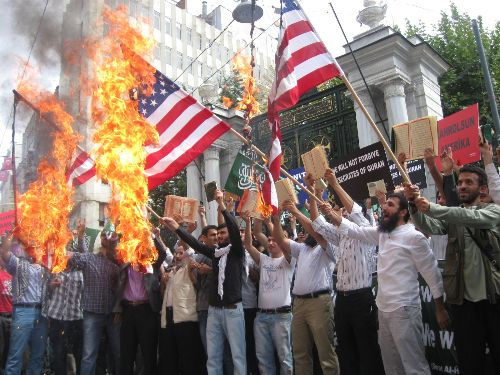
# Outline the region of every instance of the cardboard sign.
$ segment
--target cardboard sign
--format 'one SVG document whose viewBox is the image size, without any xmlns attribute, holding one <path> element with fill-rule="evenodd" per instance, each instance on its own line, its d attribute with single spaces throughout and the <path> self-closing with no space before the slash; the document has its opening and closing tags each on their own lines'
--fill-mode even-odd
<svg viewBox="0 0 500 375">
<path fill-rule="evenodd" d="M 412 183 L 417 185 L 421 189 L 426 188 L 427 184 L 425 172 L 424 160 L 420 159 L 415 159 L 407 162 L 407 168 L 410 179 Z M 403 180 L 401 175 L 399 171 L 393 161 L 388 158 L 390 172 L 393 180 L 394 186 L 398 186 L 402 184 Z"/>
<path fill-rule="evenodd" d="M 336 175 L 337 179 L 345 191 L 356 201 L 360 201 L 369 197 L 367 184 L 374 181 L 380 180 L 384 180 L 386 186 L 386 190 L 390 192 L 394 188 L 384 148 L 380 142 L 378 142 L 358 150 L 352 155 L 344 159 L 336 160 L 332 163 L 332 168 Z"/>
<path fill-rule="evenodd" d="M 480 160 L 479 139 L 479 118 L 478 105 L 477 103 L 463 110 L 446 117 L 438 122 L 439 152 L 436 159 L 436 163 L 439 169 L 441 169 L 441 165 L 439 156 L 446 148 L 451 147 L 453 154 L 453 158 L 458 165 L 462 165 L 478 161 Z"/>
<path fill-rule="evenodd" d="M 0 235 L 2 235 L 6 232 L 12 230 L 14 226 L 15 216 L 15 210 L 11 210 L 3 213 L 0 213 Z"/>
</svg>

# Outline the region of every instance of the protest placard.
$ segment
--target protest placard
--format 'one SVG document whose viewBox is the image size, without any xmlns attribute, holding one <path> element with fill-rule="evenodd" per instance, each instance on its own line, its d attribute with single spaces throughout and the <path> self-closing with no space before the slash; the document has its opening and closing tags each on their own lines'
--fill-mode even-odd
<svg viewBox="0 0 500 375">
<path fill-rule="evenodd" d="M 382 143 L 378 142 L 358 150 L 350 156 L 342 159 L 336 160 L 331 164 L 339 182 L 343 188 L 354 200 L 359 201 L 368 198 L 369 194 L 367 184 L 374 181 L 380 180 L 384 180 L 387 192 L 393 190 L 393 184 L 384 148 Z"/>
<path fill-rule="evenodd" d="M 427 184 L 425 172 L 424 160 L 420 159 L 415 159 L 407 162 L 407 168 L 408 174 L 412 183 L 417 185 L 421 189 L 426 188 Z M 398 186 L 402 184 L 403 180 L 401 175 L 395 164 L 388 158 L 389 167 L 394 186 Z"/>
<path fill-rule="evenodd" d="M 462 165 L 478 161 L 480 160 L 479 139 L 479 118 L 478 105 L 477 103 L 462 110 L 444 118 L 438 122 L 439 148 L 439 155 L 449 147 L 451 147 L 453 154 L 453 158 L 458 165 Z M 441 168 L 440 157 L 437 154 L 436 162 L 440 170 Z"/>
</svg>

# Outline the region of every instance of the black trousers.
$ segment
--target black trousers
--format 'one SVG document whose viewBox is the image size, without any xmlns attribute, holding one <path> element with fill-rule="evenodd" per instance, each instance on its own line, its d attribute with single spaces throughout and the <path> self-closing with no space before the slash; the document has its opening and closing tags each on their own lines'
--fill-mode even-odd
<svg viewBox="0 0 500 375">
<path fill-rule="evenodd" d="M 48 335 L 52 346 L 53 354 L 51 360 L 51 367 L 56 375 L 63 375 L 67 374 L 67 353 L 69 352 L 73 353 L 77 369 L 77 374 L 80 374 L 80 366 L 82 357 L 83 335 L 83 320 L 69 321 L 49 319 L 49 328 Z"/>
<path fill-rule="evenodd" d="M 167 327 L 160 330 L 160 349 L 159 353 L 160 359 L 160 371 L 161 375 L 175 375 L 179 374 L 186 375 L 204 375 L 207 373 L 206 366 L 206 357 L 200 336 L 198 322 L 185 322 L 173 323 L 172 318 L 172 310 L 167 310 Z"/>
<path fill-rule="evenodd" d="M 5 372 L 5 367 L 8 353 L 9 349 L 9 343 L 11 331 L 11 327 L 12 319 L 11 314 L 4 313 L 0 313 L 0 375 L 3 375 Z"/>
<path fill-rule="evenodd" d="M 157 375 L 157 356 L 158 338 L 159 314 L 152 311 L 149 302 L 138 306 L 124 305 L 123 312 L 122 322 L 120 330 L 120 349 L 121 375 L 134 375 L 134 366 L 138 345 L 140 346 L 143 359 L 144 374 Z"/>
<path fill-rule="evenodd" d="M 335 325 L 338 341 L 337 353 L 339 358 L 340 372 L 343 375 L 374 375 L 385 374 L 380 349 L 378 342 L 378 333 L 377 310 L 371 288 L 367 288 L 364 291 L 354 294 L 343 296 L 341 292 L 337 294 L 334 312 Z"/>
<path fill-rule="evenodd" d="M 245 329 L 246 350 L 247 370 L 248 374 L 256 375 L 260 374 L 258 367 L 258 361 L 256 355 L 255 347 L 254 330 L 254 321 L 256 316 L 257 310 L 256 308 L 247 308 L 249 309 L 244 309 Z"/>
<path fill-rule="evenodd" d="M 459 367 L 461 375 L 471 375 L 484 374 L 486 361 L 485 349 L 487 344 L 490 350 L 490 355 L 493 363 L 495 375 L 500 373 L 500 303 L 492 304 L 485 300 L 477 302 L 472 302 L 465 300 L 462 305 L 451 305 L 451 313 L 452 325 L 454 332 L 454 340 L 456 347 Z"/>
</svg>

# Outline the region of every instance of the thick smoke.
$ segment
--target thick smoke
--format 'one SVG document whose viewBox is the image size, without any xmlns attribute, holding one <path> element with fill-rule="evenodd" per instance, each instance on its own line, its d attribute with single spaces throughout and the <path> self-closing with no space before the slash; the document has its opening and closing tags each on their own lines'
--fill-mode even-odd
<svg viewBox="0 0 500 375">
<path fill-rule="evenodd" d="M 42 22 L 40 23 L 41 16 L 46 2 L 42 0 L 24 0 L 22 1 L 8 1 L 7 10 L 10 14 L 12 32 L 18 37 L 23 39 L 29 48 L 33 42 L 37 30 L 39 30 L 36 42 L 32 52 L 32 56 L 41 67 L 52 66 L 59 63 L 61 54 L 61 35 L 62 15 L 66 1 L 60 0 L 49 0 Z"/>
</svg>

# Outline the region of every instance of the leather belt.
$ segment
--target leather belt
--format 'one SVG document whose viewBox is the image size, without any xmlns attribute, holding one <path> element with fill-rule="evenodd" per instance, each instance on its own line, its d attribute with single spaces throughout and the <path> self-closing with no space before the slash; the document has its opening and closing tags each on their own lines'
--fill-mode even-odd
<svg viewBox="0 0 500 375">
<path fill-rule="evenodd" d="M 149 303 L 149 300 L 134 301 L 122 300 L 123 304 L 126 306 L 138 306 L 143 305 Z"/>
<path fill-rule="evenodd" d="M 337 293 L 338 296 L 342 296 L 345 297 L 353 295 L 362 294 L 362 293 L 371 292 L 371 288 L 369 287 L 365 287 L 367 288 L 362 288 L 353 290 L 343 291 L 338 290 Z"/>
<path fill-rule="evenodd" d="M 16 303 L 15 302 L 14 307 L 19 307 L 34 308 L 39 309 L 41 308 L 41 304 L 39 303 Z"/>
<path fill-rule="evenodd" d="M 291 312 L 291 306 L 283 306 L 273 309 L 260 309 L 259 307 L 258 311 L 259 313 L 272 314 L 276 314 L 287 313 Z"/>
<path fill-rule="evenodd" d="M 332 292 L 328 289 L 324 289 L 326 290 L 321 290 L 306 294 L 300 295 L 295 295 L 294 293 L 294 297 L 304 299 L 316 298 L 317 297 L 324 294 L 329 294 Z"/>
<path fill-rule="evenodd" d="M 212 306 L 212 307 L 220 309 L 237 309 L 237 304 L 226 304 L 228 305 L 218 306 Z"/>
</svg>

